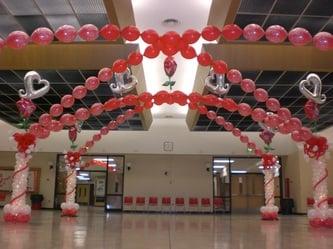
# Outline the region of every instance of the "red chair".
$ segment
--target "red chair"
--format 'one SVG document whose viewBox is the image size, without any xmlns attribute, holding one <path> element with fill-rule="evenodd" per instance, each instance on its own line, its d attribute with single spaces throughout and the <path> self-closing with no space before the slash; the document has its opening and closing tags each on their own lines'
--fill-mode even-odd
<svg viewBox="0 0 333 249">
<path fill-rule="evenodd" d="M 190 197 L 189 200 L 189 211 L 197 211 L 198 205 L 198 198 L 194 197 Z"/>
<path fill-rule="evenodd" d="M 129 196 L 125 196 L 124 199 L 124 204 L 123 202 L 124 206 L 132 206 L 133 204 L 133 197 Z"/>
<path fill-rule="evenodd" d="M 210 198 L 201 198 L 201 206 L 202 210 L 200 211 L 204 211 L 208 212 L 212 210 L 210 210 L 211 204 Z"/>
<path fill-rule="evenodd" d="M 148 204 L 149 210 L 156 210 L 156 208 L 158 205 L 158 198 L 156 197 L 149 197 Z"/>
<path fill-rule="evenodd" d="M 185 211 L 185 201 L 183 197 L 177 197 L 175 200 L 175 210 L 177 211 L 181 209 L 181 211 Z"/>
<path fill-rule="evenodd" d="M 169 212 L 171 209 L 171 198 L 169 197 L 162 197 L 162 208 L 163 210 L 168 209 Z"/>
<path fill-rule="evenodd" d="M 223 198 L 221 197 L 214 197 L 213 203 L 214 207 L 214 209 L 218 209 L 222 208 L 223 204 Z"/>
<path fill-rule="evenodd" d="M 136 210 L 139 206 L 139 208 L 142 207 L 141 209 L 145 207 L 145 197 L 136 197 L 136 204 L 135 202 L 136 206 Z"/>
</svg>

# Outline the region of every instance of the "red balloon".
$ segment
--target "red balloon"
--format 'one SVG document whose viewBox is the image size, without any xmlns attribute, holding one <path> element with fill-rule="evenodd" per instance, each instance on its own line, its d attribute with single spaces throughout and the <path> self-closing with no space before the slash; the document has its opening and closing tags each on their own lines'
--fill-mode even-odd
<svg viewBox="0 0 333 249">
<path fill-rule="evenodd" d="M 128 64 L 132 65 L 136 66 L 134 65 L 138 65 L 142 62 L 143 58 L 142 54 L 140 52 L 136 51 L 137 52 L 131 52 L 128 56 Z"/>
<path fill-rule="evenodd" d="M 45 128 L 43 126 L 38 134 L 36 134 L 36 136 L 37 138 L 42 139 L 46 139 L 48 136 L 49 138 L 50 132 L 51 131 Z"/>
<path fill-rule="evenodd" d="M 52 120 L 51 123 L 48 128 L 50 128 L 48 129 L 54 132 L 58 132 L 62 130 L 63 128 L 63 124 L 57 120 Z"/>
<path fill-rule="evenodd" d="M 72 107 L 75 101 L 74 97 L 72 95 L 66 94 L 68 95 L 64 95 L 61 99 L 61 104 L 64 108 L 68 108 Z"/>
<path fill-rule="evenodd" d="M 125 105 L 130 106 L 134 106 L 138 104 L 138 99 L 137 95 L 131 94 L 127 94 L 129 95 L 124 96 L 122 101 Z"/>
<path fill-rule="evenodd" d="M 280 120 L 279 116 L 277 114 L 273 114 L 271 115 L 267 115 L 265 119 L 264 120 L 265 124 L 269 127 L 274 128 L 279 127 L 277 126 L 281 123 Z"/>
<path fill-rule="evenodd" d="M 181 54 L 184 58 L 188 59 L 192 59 L 196 57 L 196 53 L 195 49 L 192 46 L 188 46 L 186 47 L 181 50 Z"/>
<path fill-rule="evenodd" d="M 54 35 L 52 31 L 49 28 L 43 27 L 39 28 L 38 28 L 31 34 L 31 38 L 34 43 L 40 45 L 46 45 L 50 44 L 53 40 L 54 39 Z"/>
<path fill-rule="evenodd" d="M 88 109 L 84 108 L 80 108 L 76 110 L 75 115 L 76 119 L 81 121 L 85 121 L 86 120 L 90 117 L 90 113 Z"/>
<path fill-rule="evenodd" d="M 75 27 L 74 27 L 70 25 L 63 25 L 57 29 L 55 33 L 55 37 L 60 41 L 66 43 L 70 43 L 74 41 L 77 35 L 77 31 L 76 31 Z"/>
<path fill-rule="evenodd" d="M 109 99 L 106 103 L 105 101 L 104 106 L 105 111 L 112 111 L 119 108 L 120 106 L 120 100 L 115 98 L 111 98 L 113 99 Z"/>
<path fill-rule="evenodd" d="M 92 76 L 88 78 L 87 78 L 85 82 L 85 86 L 87 90 L 88 88 L 88 90 L 92 91 L 96 89 L 97 89 L 100 83 L 99 79 L 97 77 L 93 76 Z"/>
<path fill-rule="evenodd" d="M 100 31 L 100 36 L 104 38 L 105 40 L 114 41 L 118 39 L 120 35 L 120 31 L 118 27 L 116 25 L 110 24 L 106 24 L 108 25 L 103 26 L 101 30 Z"/>
<path fill-rule="evenodd" d="M 183 92 L 179 91 L 175 91 L 171 93 L 171 95 L 173 99 L 174 102 L 182 106 L 186 105 L 187 103 L 187 98 L 188 98 Z"/>
<path fill-rule="evenodd" d="M 280 108 L 280 104 L 279 100 L 278 100 L 275 98 L 269 98 L 266 102 L 266 107 L 270 110 L 274 112 L 278 111 Z"/>
<path fill-rule="evenodd" d="M 256 87 L 254 81 L 250 79 L 243 79 L 241 82 L 241 89 L 246 93 L 250 93 L 254 91 L 255 91 Z"/>
<path fill-rule="evenodd" d="M 144 108 L 147 109 L 151 109 L 153 106 L 153 102 L 151 101 L 147 102 L 144 103 Z"/>
<path fill-rule="evenodd" d="M 259 122 L 263 121 L 266 117 L 267 115 L 265 110 L 261 108 L 256 108 L 252 111 L 252 115 L 251 116 L 254 121 Z"/>
<path fill-rule="evenodd" d="M 111 130 L 116 129 L 118 125 L 118 123 L 117 122 L 113 120 L 114 121 L 110 121 L 108 124 L 108 128 Z"/>
<path fill-rule="evenodd" d="M 218 100 L 217 96 L 212 94 L 210 94 L 202 96 L 201 101 L 204 105 L 211 106 L 216 106 L 216 105 L 218 101 Z"/>
<path fill-rule="evenodd" d="M 104 67 L 106 68 L 103 68 L 99 71 L 98 76 L 99 81 L 107 82 L 108 81 L 112 78 L 112 72 L 111 68 Z"/>
<path fill-rule="evenodd" d="M 284 124 L 286 123 L 280 123 L 278 127 L 278 131 L 282 134 L 288 134 L 289 132 L 289 131 L 286 125 Z"/>
<path fill-rule="evenodd" d="M 238 106 L 238 111 L 240 115 L 245 117 L 251 115 L 252 110 L 250 106 L 251 105 L 249 105 L 246 103 L 240 103 Z"/>
<path fill-rule="evenodd" d="M 121 32 L 122 37 L 126 40 L 129 41 L 133 41 L 137 40 L 140 36 L 140 32 L 137 27 L 133 26 L 128 26 L 124 28 Z"/>
<path fill-rule="evenodd" d="M 213 69 L 216 74 L 223 74 L 227 73 L 228 69 L 228 67 L 226 63 L 224 61 L 220 60 L 215 60 L 217 61 L 213 61 L 212 65 Z"/>
<path fill-rule="evenodd" d="M 242 79 L 242 75 L 240 71 L 235 69 L 230 69 L 232 70 L 229 70 L 227 74 L 227 78 L 232 84 L 236 84 L 240 83 Z"/>
<path fill-rule="evenodd" d="M 261 157 L 263 153 L 261 149 L 257 148 L 255 150 L 255 155 L 259 157 Z"/>
<path fill-rule="evenodd" d="M 87 145 L 85 146 L 89 148 L 93 147 L 94 143 L 94 141 L 87 141 L 85 145 Z"/>
<path fill-rule="evenodd" d="M 127 64 L 126 60 L 122 59 L 117 59 L 119 60 L 116 60 L 113 64 L 112 68 L 113 72 L 117 73 L 121 73 L 125 71 L 127 68 Z"/>
<path fill-rule="evenodd" d="M 285 41 L 288 35 L 287 31 L 282 26 L 278 25 L 274 25 L 270 26 L 266 29 L 265 36 L 267 40 L 273 43 L 281 43 Z"/>
<path fill-rule="evenodd" d="M 103 104 L 99 103 L 94 103 L 90 108 L 90 113 L 94 116 L 98 116 L 104 111 L 104 107 Z"/>
<path fill-rule="evenodd" d="M 125 122 L 126 120 L 126 119 L 125 115 L 124 115 L 120 114 L 122 115 L 117 116 L 116 120 L 117 124 L 121 124 Z"/>
<path fill-rule="evenodd" d="M 239 128 L 235 128 L 232 130 L 232 134 L 237 137 L 240 137 L 241 136 L 241 132 Z"/>
<path fill-rule="evenodd" d="M 311 42 L 312 41 L 312 37 L 310 33 L 306 29 L 302 28 L 295 28 L 291 30 L 288 35 L 288 38 L 291 43 L 296 46 L 302 46 L 307 44 Z"/>
<path fill-rule="evenodd" d="M 207 112 L 208 111 L 206 106 L 199 105 L 198 108 L 197 107 L 199 113 L 203 115 L 205 115 Z"/>
<path fill-rule="evenodd" d="M 209 111 L 208 111 L 206 115 L 208 119 L 213 120 L 216 118 L 216 112 L 215 112 L 211 110 Z"/>
<path fill-rule="evenodd" d="M 80 38 L 86 41 L 93 41 L 97 39 L 99 34 L 99 30 L 98 29 L 95 25 L 91 24 L 85 24 L 79 29 L 78 33 Z"/>
<path fill-rule="evenodd" d="M 67 114 L 63 114 L 60 119 L 60 122 L 65 126 L 74 126 L 76 122 L 76 119 L 74 115 L 66 113 Z"/>
<path fill-rule="evenodd" d="M 77 99 L 81 99 L 85 97 L 87 93 L 87 88 L 84 86 L 80 85 L 78 86 L 77 86 L 74 88 L 72 93 L 74 98 Z"/>
<path fill-rule="evenodd" d="M 291 118 L 285 123 L 288 129 L 288 130 L 293 131 L 301 129 L 302 125 L 302 121 L 301 123 L 300 119 L 294 117 L 292 118 Z"/>
<path fill-rule="evenodd" d="M 159 37 L 158 33 L 154 30 L 152 29 L 148 29 L 144 31 L 141 35 L 142 40 L 147 43 L 150 44 L 152 44 L 158 41 Z"/>
<path fill-rule="evenodd" d="M 196 103 L 200 102 L 202 98 L 201 94 L 200 94 L 196 92 L 192 92 L 188 97 L 190 101 L 191 102 Z"/>
<path fill-rule="evenodd" d="M 36 136 L 40 133 L 43 127 L 38 123 L 34 123 L 30 125 L 29 129 L 29 133 L 30 133 Z"/>
<path fill-rule="evenodd" d="M 222 34 L 222 36 L 225 40 L 230 41 L 235 40 L 240 38 L 240 37 L 243 33 L 242 29 L 237 25 L 235 24 L 229 24 L 224 26 L 221 32 Z"/>
<path fill-rule="evenodd" d="M 212 56 L 207 52 L 204 52 L 200 53 L 197 57 L 198 63 L 202 66 L 210 66 L 212 63 Z"/>
<path fill-rule="evenodd" d="M 178 50 L 177 46 L 175 46 L 167 44 L 168 45 L 166 45 L 162 48 L 162 52 L 166 55 L 168 56 L 172 56 L 176 54 L 178 51 Z"/>
<path fill-rule="evenodd" d="M 13 31 L 8 35 L 6 40 L 6 44 L 9 48 L 16 49 L 22 49 L 28 45 L 30 39 L 28 35 L 25 32 L 21 31 Z"/>
<path fill-rule="evenodd" d="M 197 103 L 190 102 L 188 105 L 189 109 L 192 110 L 197 110 L 198 106 Z"/>
<path fill-rule="evenodd" d="M 333 36 L 331 33 L 325 32 L 318 32 L 313 38 L 313 42 L 315 47 L 320 50 L 325 51 L 329 50 L 333 48 Z"/>
<path fill-rule="evenodd" d="M 312 138 L 313 135 L 310 129 L 306 127 L 302 127 L 299 131 L 302 139 L 304 141 L 310 140 L 308 139 Z"/>
<path fill-rule="evenodd" d="M 224 126 L 225 122 L 225 121 L 224 117 L 220 116 L 217 116 L 215 119 L 215 121 L 218 125 L 223 126 Z"/>
<path fill-rule="evenodd" d="M 79 151 L 80 154 L 83 155 L 87 152 L 87 149 L 85 148 L 80 148 Z"/>
<path fill-rule="evenodd" d="M 63 106 L 59 104 L 53 104 L 50 108 L 50 112 L 49 110 L 50 114 L 54 117 L 57 117 L 61 115 L 63 112 Z"/>
<path fill-rule="evenodd" d="M 105 126 L 101 128 L 100 131 L 101 135 L 107 135 L 109 132 L 109 128 Z"/>
<path fill-rule="evenodd" d="M 302 141 L 302 137 L 300 132 L 298 131 L 300 130 L 294 130 L 293 132 L 292 130 L 291 137 L 295 142 L 300 142 Z"/>
<path fill-rule="evenodd" d="M 242 143 L 246 143 L 246 145 L 249 141 L 249 139 L 247 135 L 242 135 L 240 136 L 240 140 Z"/>
<path fill-rule="evenodd" d="M 179 34 L 173 31 L 168 31 L 170 32 L 166 32 L 161 38 L 162 43 L 166 46 L 168 45 L 169 46 L 173 46 L 177 47 L 178 44 L 180 40 L 181 39 Z"/>
<path fill-rule="evenodd" d="M 135 114 L 135 111 L 133 109 L 129 109 L 125 111 L 125 118 L 128 119 L 132 118 Z"/>
<path fill-rule="evenodd" d="M 224 98 L 224 103 L 223 105 L 225 109 L 231 112 L 234 112 L 238 110 L 238 104 L 231 98 Z"/>
<path fill-rule="evenodd" d="M 93 141 L 96 142 L 100 141 L 101 139 L 101 134 L 94 134 L 93 137 Z"/>
<path fill-rule="evenodd" d="M 159 55 L 160 51 L 159 49 L 152 45 L 151 45 L 147 47 L 146 48 L 144 52 L 144 56 L 148 58 L 155 58 Z"/>
<path fill-rule="evenodd" d="M 142 102 L 147 102 L 151 101 L 153 97 L 151 93 L 147 92 L 144 92 L 139 95 L 139 100 Z"/>
<path fill-rule="evenodd" d="M 212 41 L 218 39 L 221 33 L 221 32 L 216 26 L 208 25 L 210 26 L 206 26 L 202 31 L 201 34 L 204 39 L 208 41 Z"/>
<path fill-rule="evenodd" d="M 265 33 L 261 26 L 260 26 L 256 24 L 248 24 L 243 30 L 243 35 L 246 40 L 251 41 L 257 41 L 261 39 L 264 35 Z"/>
<path fill-rule="evenodd" d="M 200 37 L 200 33 L 198 31 L 191 29 L 189 29 L 185 31 L 182 35 L 182 39 L 188 44 L 192 44 L 198 41 Z"/>
<path fill-rule="evenodd" d="M 268 97 L 268 94 L 266 90 L 262 88 L 257 88 L 254 92 L 254 96 L 257 101 L 259 102 L 263 102 L 267 101 Z"/>
<path fill-rule="evenodd" d="M 45 127 L 47 127 L 51 124 L 52 120 L 52 116 L 49 114 L 46 113 L 42 114 L 39 118 L 39 124 Z"/>
<path fill-rule="evenodd" d="M 248 148 L 253 150 L 254 149 L 256 148 L 256 144 L 253 142 L 249 142 L 247 145 Z"/>
<path fill-rule="evenodd" d="M 280 108 L 277 112 L 278 116 L 284 121 L 289 120 L 291 117 L 291 113 L 289 109 L 287 108 L 281 107 L 283 108 Z"/>
<path fill-rule="evenodd" d="M 230 122 L 225 122 L 224 127 L 227 131 L 232 131 L 234 128 L 233 124 Z"/>
</svg>

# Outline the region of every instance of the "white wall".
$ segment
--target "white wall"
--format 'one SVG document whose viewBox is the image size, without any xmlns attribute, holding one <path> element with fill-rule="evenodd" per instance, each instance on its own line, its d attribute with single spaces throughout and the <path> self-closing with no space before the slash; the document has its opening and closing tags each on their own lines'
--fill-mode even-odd
<svg viewBox="0 0 333 249">
<path fill-rule="evenodd" d="M 209 156 L 175 155 L 129 155 L 125 156 L 126 164 L 130 163 L 131 170 L 126 170 L 124 180 L 124 196 L 130 196 L 134 197 L 141 196 L 146 197 L 146 203 L 151 195 L 158 197 L 160 203 L 162 197 L 171 197 L 173 204 L 176 197 L 185 197 L 185 204 L 187 204 L 189 197 L 203 197 L 212 198 L 213 192 L 212 175 L 211 171 L 207 172 L 206 168 L 210 167 L 212 158 Z M 168 171 L 167 175 L 163 174 Z"/>
</svg>

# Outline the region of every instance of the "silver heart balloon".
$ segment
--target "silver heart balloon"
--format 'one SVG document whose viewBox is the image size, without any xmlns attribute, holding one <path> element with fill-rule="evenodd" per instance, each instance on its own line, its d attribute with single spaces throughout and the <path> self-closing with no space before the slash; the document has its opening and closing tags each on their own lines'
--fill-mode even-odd
<svg viewBox="0 0 333 249">
<path fill-rule="evenodd" d="M 38 73 L 34 71 L 30 71 L 25 75 L 24 80 L 24 85 L 25 89 L 19 89 L 18 93 L 21 98 L 30 99 L 30 100 L 38 98 L 44 95 L 48 92 L 50 88 L 50 84 L 48 80 L 42 79 Z M 43 85 L 43 87 L 37 90 L 34 89 L 34 83 Z"/>
<path fill-rule="evenodd" d="M 273 133 L 276 133 L 277 132 L 277 128 L 273 128 L 269 127 L 263 122 L 258 122 L 258 124 L 263 130 L 267 130 Z M 273 115 L 275 113 L 271 112 L 267 112 L 267 114 L 266 112 L 267 116 Z"/>
<path fill-rule="evenodd" d="M 224 95 L 228 93 L 230 89 L 231 85 L 230 83 L 226 83 L 225 80 L 225 75 L 223 74 L 215 74 L 213 70 L 214 69 L 211 69 L 208 76 L 206 77 L 205 82 L 205 87 L 211 92 L 218 95 Z"/>
<path fill-rule="evenodd" d="M 131 75 L 131 73 L 129 69 L 127 67 L 127 70 L 123 73 L 114 73 L 112 78 L 109 82 L 110 89 L 111 89 L 114 94 L 122 95 L 123 94 L 129 92 L 134 89 L 138 82 L 138 81 L 135 76 Z"/>
<path fill-rule="evenodd" d="M 321 93 L 322 89 L 322 83 L 320 77 L 316 74 L 312 73 L 308 75 L 305 80 L 302 80 L 299 84 L 299 89 L 302 94 L 307 98 L 314 101 L 315 103 L 319 104 L 323 104 L 326 100 L 326 95 Z M 311 92 L 308 88 L 308 87 L 312 87 L 313 89 Z"/>
</svg>

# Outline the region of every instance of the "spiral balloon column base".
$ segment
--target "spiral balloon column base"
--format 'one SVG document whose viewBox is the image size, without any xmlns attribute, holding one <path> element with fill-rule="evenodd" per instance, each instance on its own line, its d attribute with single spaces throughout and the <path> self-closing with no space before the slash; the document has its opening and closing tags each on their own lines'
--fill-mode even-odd
<svg viewBox="0 0 333 249">
<path fill-rule="evenodd" d="M 322 227 L 333 228 L 333 209 L 327 209 L 323 210 L 317 209 L 310 209 L 308 212 L 309 223 L 311 227 L 317 228 Z"/>
<path fill-rule="evenodd" d="M 262 206 L 260 209 L 262 220 L 278 220 L 278 214 L 279 208 L 276 206 Z"/>
<path fill-rule="evenodd" d="M 79 209 L 79 205 L 76 203 L 62 203 L 61 206 L 62 212 L 62 216 L 72 217 L 76 217 L 78 214 Z"/>
<path fill-rule="evenodd" d="M 279 209 L 278 207 L 274 205 L 274 170 L 273 168 L 271 169 L 267 169 L 263 170 L 264 176 L 264 180 L 265 202 L 265 206 L 262 206 L 260 209 L 262 220 L 278 220 L 278 213 Z"/>
<path fill-rule="evenodd" d="M 66 202 L 62 203 L 61 206 L 62 212 L 62 216 L 72 217 L 76 217 L 78 214 L 79 208 L 79 204 L 75 203 L 76 182 L 76 172 L 75 168 L 68 167 L 67 169 L 66 186 Z"/>
<path fill-rule="evenodd" d="M 29 205 L 17 206 L 15 206 L 11 204 L 7 204 L 4 208 L 4 219 L 6 222 L 25 223 L 29 222 L 31 218 L 31 209 Z"/>
</svg>

